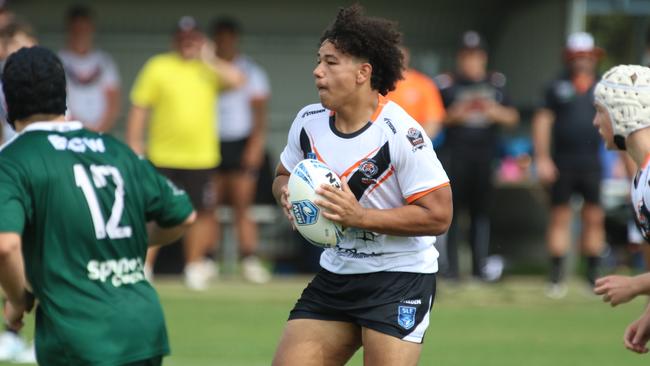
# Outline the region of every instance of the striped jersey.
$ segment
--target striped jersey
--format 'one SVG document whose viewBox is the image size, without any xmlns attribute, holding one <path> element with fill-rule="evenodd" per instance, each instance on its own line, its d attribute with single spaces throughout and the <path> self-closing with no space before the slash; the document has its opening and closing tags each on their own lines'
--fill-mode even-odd
<svg viewBox="0 0 650 366">
<path fill-rule="evenodd" d="M 632 183 L 631 192 L 631 197 L 635 215 L 635 220 L 638 228 L 646 242 L 650 242 L 650 212 L 648 208 L 650 204 L 650 155 L 649 155 L 643 167 L 639 170 Z"/>
<path fill-rule="evenodd" d="M 411 203 L 430 192 L 449 184 L 449 180 L 421 126 L 397 104 L 380 96 L 378 107 L 371 119 L 363 128 L 349 135 L 336 130 L 334 113 L 319 104 L 312 104 L 299 111 L 289 132 L 287 145 L 281 155 L 281 163 L 290 172 L 299 161 L 308 158 L 315 158 L 323 162 L 341 177 L 346 177 L 350 188 L 361 205 L 366 208 L 379 209 L 397 208 Z M 335 247 L 324 250 L 320 260 L 321 266 L 328 271 L 340 274 L 350 274 L 389 271 L 424 273 L 436 273 L 438 253 L 434 247 L 435 237 L 414 236 L 410 237 L 381 234 L 356 228 L 347 228 L 343 241 Z"/>
</svg>

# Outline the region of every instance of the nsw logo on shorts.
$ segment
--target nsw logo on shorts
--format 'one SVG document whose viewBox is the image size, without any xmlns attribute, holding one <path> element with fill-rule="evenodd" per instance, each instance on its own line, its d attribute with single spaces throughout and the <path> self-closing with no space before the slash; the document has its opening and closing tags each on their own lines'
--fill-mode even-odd
<svg viewBox="0 0 650 366">
<path fill-rule="evenodd" d="M 310 225 L 314 224 L 317 220 L 319 211 L 318 207 L 310 201 L 306 200 L 292 202 L 292 208 L 296 221 L 296 225 Z"/>
<path fill-rule="evenodd" d="M 408 306 L 398 306 L 398 323 L 402 328 L 407 329 L 412 328 L 415 324 L 416 307 Z"/>
</svg>

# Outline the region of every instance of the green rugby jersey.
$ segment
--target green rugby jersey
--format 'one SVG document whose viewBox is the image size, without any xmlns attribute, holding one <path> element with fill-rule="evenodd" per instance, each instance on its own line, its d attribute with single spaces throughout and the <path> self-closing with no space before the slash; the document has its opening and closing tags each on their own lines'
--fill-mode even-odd
<svg viewBox="0 0 650 366">
<path fill-rule="evenodd" d="M 36 348 L 39 363 L 45 365 L 118 365 L 169 353 L 169 349 L 163 313 L 156 292 L 144 277 L 143 269 L 148 240 L 145 223 L 153 220 L 163 227 L 175 226 L 183 222 L 193 210 L 186 194 L 157 173 L 151 164 L 139 158 L 124 144 L 109 136 L 83 129 L 80 122 L 38 122 L 30 125 L 0 150 L 0 232 L 16 232 L 21 234 L 27 277 L 39 302 L 36 314 Z"/>
</svg>

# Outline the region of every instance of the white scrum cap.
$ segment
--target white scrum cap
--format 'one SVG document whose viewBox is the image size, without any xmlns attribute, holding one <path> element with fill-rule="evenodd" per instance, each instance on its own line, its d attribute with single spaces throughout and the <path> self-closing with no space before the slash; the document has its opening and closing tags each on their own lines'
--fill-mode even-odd
<svg viewBox="0 0 650 366">
<path fill-rule="evenodd" d="M 605 107 L 609 113 L 612 124 L 615 142 L 618 148 L 625 149 L 625 139 L 631 133 L 643 128 L 650 127 L 650 68 L 637 65 L 618 65 L 607 71 L 597 85 L 595 91 L 595 101 Z"/>
</svg>

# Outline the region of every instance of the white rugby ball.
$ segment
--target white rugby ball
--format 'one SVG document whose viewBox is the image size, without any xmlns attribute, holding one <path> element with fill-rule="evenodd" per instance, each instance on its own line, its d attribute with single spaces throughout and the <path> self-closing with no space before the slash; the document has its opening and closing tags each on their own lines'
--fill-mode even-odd
<svg viewBox="0 0 650 366">
<path fill-rule="evenodd" d="M 329 184 L 341 190 L 341 183 L 339 177 L 326 165 L 316 159 L 306 159 L 299 162 L 293 169 L 288 182 L 289 200 L 292 207 L 291 211 L 297 231 L 311 243 L 317 246 L 327 248 L 336 246 L 343 238 L 343 230 L 341 226 L 324 217 L 321 209 L 313 202 L 320 197 L 314 190 L 322 184 Z"/>
</svg>

